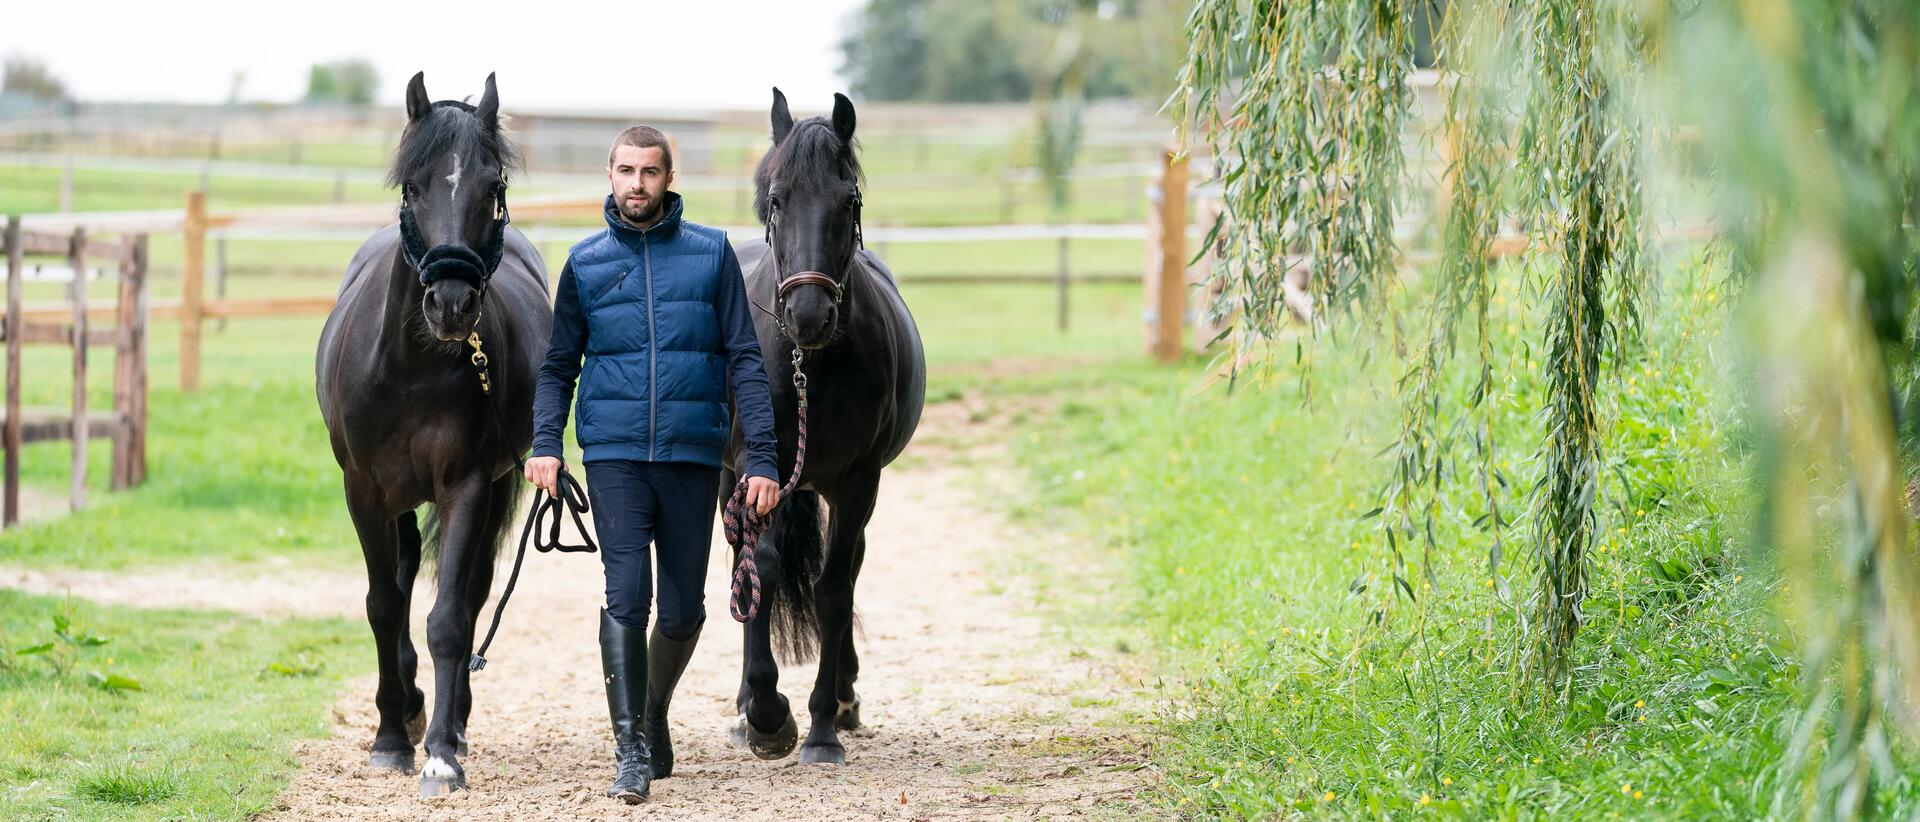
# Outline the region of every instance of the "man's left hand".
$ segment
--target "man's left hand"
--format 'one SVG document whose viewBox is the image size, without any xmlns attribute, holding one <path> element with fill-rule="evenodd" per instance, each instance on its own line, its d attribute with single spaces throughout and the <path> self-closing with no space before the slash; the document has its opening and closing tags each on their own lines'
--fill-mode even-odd
<svg viewBox="0 0 1920 822">
<path fill-rule="evenodd" d="M 769 513 L 778 503 L 780 495 L 779 485 L 769 478 L 755 476 L 748 478 L 746 501 L 748 505 L 762 515 Z"/>
</svg>

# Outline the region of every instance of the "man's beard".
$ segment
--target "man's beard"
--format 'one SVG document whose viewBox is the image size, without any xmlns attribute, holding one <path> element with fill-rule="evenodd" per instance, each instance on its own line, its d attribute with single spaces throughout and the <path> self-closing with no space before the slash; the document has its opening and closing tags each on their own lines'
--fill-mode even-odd
<svg viewBox="0 0 1920 822">
<path fill-rule="evenodd" d="M 643 226 L 654 220 L 659 214 L 663 206 L 662 198 L 648 197 L 646 205 L 636 209 L 630 209 L 626 204 L 626 198 L 623 196 L 618 207 L 621 216 L 627 221 L 637 226 Z"/>
</svg>

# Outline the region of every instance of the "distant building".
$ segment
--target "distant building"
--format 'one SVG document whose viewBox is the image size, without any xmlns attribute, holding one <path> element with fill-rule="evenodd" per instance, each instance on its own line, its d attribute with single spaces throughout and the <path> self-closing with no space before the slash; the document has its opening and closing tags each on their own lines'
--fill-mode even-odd
<svg viewBox="0 0 1920 822">
<path fill-rule="evenodd" d="M 585 110 L 509 110 L 514 139 L 524 156 L 529 170 L 569 172 L 587 172 L 605 169 L 607 153 L 615 137 L 627 127 L 638 124 L 652 125 L 666 133 L 673 144 L 675 169 L 684 173 L 707 173 L 713 171 L 714 143 L 719 114 L 704 112 L 651 113 Z"/>
</svg>

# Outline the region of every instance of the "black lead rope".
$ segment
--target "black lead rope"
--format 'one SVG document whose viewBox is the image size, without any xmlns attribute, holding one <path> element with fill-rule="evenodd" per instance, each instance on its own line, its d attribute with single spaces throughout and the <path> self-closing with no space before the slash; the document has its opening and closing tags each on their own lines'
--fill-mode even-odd
<svg viewBox="0 0 1920 822">
<path fill-rule="evenodd" d="M 517 584 L 530 538 L 538 552 L 589 553 L 597 552 L 597 545 L 587 529 L 583 516 L 590 513 L 589 501 L 583 489 L 563 465 L 557 475 L 555 497 L 538 493 L 530 507 L 518 546 L 512 570 L 495 610 L 489 629 L 478 650 L 471 655 L 468 665 L 469 672 L 483 670 L 487 663 L 485 655 L 499 628 L 505 608 Z M 477 328 L 469 335 L 468 344 L 474 349 L 470 359 L 477 371 L 492 428 L 497 438 L 499 434 L 497 415 L 492 413 L 489 361 L 483 350 Z M 561 541 L 563 513 L 571 516 L 584 544 L 570 546 Z M 526 465 L 516 451 L 511 454 L 517 469 L 524 475 Z M 550 513 L 552 518 L 545 537 L 538 534 Z"/>
<path fill-rule="evenodd" d="M 516 586 L 525 556 L 529 538 L 533 537 L 536 549 L 543 553 L 555 550 L 568 553 L 594 553 L 597 546 L 585 527 L 582 516 L 591 512 L 583 487 L 562 467 L 557 476 L 558 497 L 538 494 L 530 509 L 521 537 L 511 573 L 496 607 L 488 632 L 479 649 L 470 657 L 468 671 L 482 671 L 487 663 L 485 655 L 500 625 L 505 607 Z M 562 510 L 571 515 L 584 541 L 582 545 L 568 545 L 561 542 Z M 537 536 L 541 523 L 550 512 L 552 516 L 549 533 L 544 537 Z M 516 465 L 525 466 L 516 455 Z"/>
</svg>

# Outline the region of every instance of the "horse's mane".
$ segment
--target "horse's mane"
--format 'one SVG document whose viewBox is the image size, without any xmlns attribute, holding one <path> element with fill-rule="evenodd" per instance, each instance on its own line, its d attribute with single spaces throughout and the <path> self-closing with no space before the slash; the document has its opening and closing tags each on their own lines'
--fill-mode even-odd
<svg viewBox="0 0 1920 822">
<path fill-rule="evenodd" d="M 485 127 L 475 115 L 473 106 L 459 101 L 441 101 L 434 104 L 427 115 L 407 126 L 395 151 L 386 182 L 388 186 L 397 186 L 423 169 L 429 168 L 446 153 L 456 151 L 471 157 L 481 153 L 495 158 L 503 170 L 520 169 L 522 158 L 517 148 L 506 138 L 502 129 Z"/>
<path fill-rule="evenodd" d="M 857 141 L 843 142 L 825 117 L 811 117 L 795 124 L 784 141 L 762 158 L 754 174 L 755 194 L 755 209 L 758 220 L 764 225 L 769 219 L 769 190 L 777 175 L 781 182 L 789 184 L 839 180 L 855 185 L 864 183 L 864 174 L 856 152 Z"/>
</svg>

